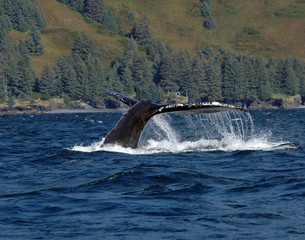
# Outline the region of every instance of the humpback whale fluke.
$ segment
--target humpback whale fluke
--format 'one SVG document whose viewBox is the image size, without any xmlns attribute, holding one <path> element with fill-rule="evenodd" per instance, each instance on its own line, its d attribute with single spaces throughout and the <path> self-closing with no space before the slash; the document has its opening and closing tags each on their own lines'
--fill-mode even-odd
<svg viewBox="0 0 305 240">
<path fill-rule="evenodd" d="M 149 100 L 141 100 L 134 99 L 119 93 L 113 91 L 109 91 L 108 94 L 115 97 L 127 105 L 131 107 L 125 115 L 123 115 L 116 125 L 108 134 L 105 139 L 103 144 L 117 144 L 126 147 L 133 148 L 137 148 L 140 137 L 143 130 L 148 121 L 155 115 L 163 113 L 174 112 L 189 113 L 193 114 L 206 113 L 213 113 L 222 111 L 235 110 L 247 112 L 245 109 L 239 108 L 232 105 L 215 102 L 182 103 L 163 104 L 159 104 Z"/>
</svg>

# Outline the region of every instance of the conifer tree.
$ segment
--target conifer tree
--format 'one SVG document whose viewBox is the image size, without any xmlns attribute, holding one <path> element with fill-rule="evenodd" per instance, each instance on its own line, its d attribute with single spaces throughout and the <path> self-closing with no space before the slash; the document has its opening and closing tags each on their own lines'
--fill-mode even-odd
<svg viewBox="0 0 305 240">
<path fill-rule="evenodd" d="M 209 6 L 213 5 L 212 4 L 212 0 L 200 0 L 201 3 L 204 3 L 208 5 Z"/>
<path fill-rule="evenodd" d="M 96 43 L 85 33 L 82 33 L 78 35 L 73 44 L 72 53 L 74 54 L 78 54 L 81 58 L 84 62 L 88 56 L 96 57 L 100 58 L 100 52 L 97 47 Z"/>
<path fill-rule="evenodd" d="M 112 68 L 109 69 L 109 72 L 106 80 L 106 84 L 104 89 L 109 90 L 113 90 L 119 92 L 124 92 L 124 90 L 125 86 L 123 85 L 119 76 L 117 72 L 117 69 L 112 67 Z M 131 91 L 130 89 L 129 91 Z"/>
<path fill-rule="evenodd" d="M 205 59 L 209 60 L 210 58 L 214 56 L 214 52 L 212 46 L 211 48 L 210 44 L 207 44 L 203 51 L 202 52 L 202 53 L 205 58 Z"/>
<path fill-rule="evenodd" d="M 209 17 L 211 15 L 209 5 L 207 3 L 203 2 L 200 7 L 201 15 L 204 17 Z"/>
<path fill-rule="evenodd" d="M 132 94 L 134 91 L 134 85 L 132 77 L 132 73 L 128 66 L 125 66 L 121 71 L 120 78 L 121 76 L 121 81 L 123 84 L 125 88 L 124 87 L 124 92 L 126 92 L 128 94 Z"/>
<path fill-rule="evenodd" d="M 206 75 L 205 80 L 207 84 L 208 89 L 207 96 L 208 100 L 212 101 L 219 100 L 223 100 L 222 93 L 222 79 L 221 66 L 215 61 L 211 61 L 207 66 L 206 71 Z M 206 97 L 204 96 L 202 95 L 202 97 Z"/>
<path fill-rule="evenodd" d="M 159 77 L 158 81 L 160 85 L 164 90 L 166 93 L 171 92 L 175 92 L 179 90 L 179 87 L 176 81 L 178 77 L 177 73 L 178 71 L 178 67 L 174 58 L 173 55 L 167 53 L 163 55 L 162 55 L 160 63 L 159 72 Z"/>
<path fill-rule="evenodd" d="M 175 61 L 177 65 L 176 74 L 177 76 L 175 81 L 180 88 L 179 89 L 180 93 L 186 96 L 190 96 L 191 99 L 195 99 L 197 97 L 198 93 L 197 84 L 196 86 L 195 78 L 192 77 L 192 60 L 190 55 L 188 51 L 180 49 L 181 50 L 174 54 L 175 60 Z"/>
<path fill-rule="evenodd" d="M 42 76 L 39 82 L 38 83 L 38 91 L 43 94 L 48 94 L 51 96 L 55 96 L 55 90 L 54 92 L 55 82 L 55 74 L 48 63 L 44 66 L 42 73 Z"/>
<path fill-rule="evenodd" d="M 197 56 L 193 59 L 192 63 L 191 80 L 191 85 L 189 90 L 188 88 L 188 95 L 189 99 L 194 100 L 207 97 L 208 91 L 208 89 L 206 79 L 206 75 L 205 71 L 206 67 L 203 61 Z"/>
<path fill-rule="evenodd" d="M 213 16 L 211 15 L 209 15 L 207 19 L 208 20 L 205 20 L 203 25 L 204 25 L 205 28 L 213 30 L 217 28 L 217 25 L 215 20 Z"/>
<path fill-rule="evenodd" d="M 237 63 L 235 61 L 235 57 L 231 52 L 227 52 L 221 49 L 220 54 L 222 55 L 223 59 L 221 66 L 222 74 L 222 94 L 225 100 L 229 100 L 229 101 L 234 99 L 235 91 L 235 82 L 237 75 L 235 67 Z"/>
<path fill-rule="evenodd" d="M 2 71 L 1 70 L 1 65 L 0 67 L 0 102 L 2 103 L 6 101 L 7 101 L 8 95 L 7 88 L 7 84 L 6 79 Z"/>
<path fill-rule="evenodd" d="M 27 38 L 25 43 L 27 47 L 28 51 L 30 55 L 39 56 L 43 55 L 44 51 L 44 47 L 41 42 L 41 38 L 39 35 L 37 30 L 32 29 L 29 34 Z"/>
<path fill-rule="evenodd" d="M 137 43 L 134 39 L 132 35 L 130 39 L 128 39 L 127 45 L 126 43 L 125 51 L 137 51 L 138 49 Z"/>
<path fill-rule="evenodd" d="M 92 19 L 103 24 L 104 24 L 114 31 L 118 33 L 118 26 L 111 12 L 107 7 L 105 3 L 105 0 L 87 0 L 85 1 L 84 12 L 85 16 L 87 16 Z"/>
</svg>

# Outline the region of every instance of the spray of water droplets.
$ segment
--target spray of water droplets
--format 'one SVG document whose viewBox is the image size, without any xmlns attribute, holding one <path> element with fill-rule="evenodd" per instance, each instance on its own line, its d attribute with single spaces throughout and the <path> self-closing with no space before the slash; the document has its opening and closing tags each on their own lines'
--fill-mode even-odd
<svg viewBox="0 0 305 240">
<path fill-rule="evenodd" d="M 228 111 L 210 114 L 160 114 L 153 117 L 149 122 L 145 128 L 142 135 L 137 149 L 124 148 L 118 145 L 103 146 L 104 139 L 89 146 L 74 146 L 71 150 L 84 152 L 103 151 L 123 152 L 129 154 L 144 154 L 167 153 L 174 153 L 196 151 L 200 152 L 205 151 L 213 151 L 218 150 L 225 151 L 248 150 L 261 150 L 265 151 L 279 149 L 287 142 L 269 140 L 271 132 L 258 135 L 255 134 L 252 118 L 250 114 L 237 111 Z"/>
</svg>

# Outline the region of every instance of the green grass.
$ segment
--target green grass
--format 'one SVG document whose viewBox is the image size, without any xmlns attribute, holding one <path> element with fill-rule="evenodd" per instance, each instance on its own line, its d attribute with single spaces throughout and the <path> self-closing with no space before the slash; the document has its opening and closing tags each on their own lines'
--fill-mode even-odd
<svg viewBox="0 0 305 240">
<path fill-rule="evenodd" d="M 78 33 L 85 32 L 102 48 L 104 47 L 108 49 L 108 53 L 104 57 L 104 64 L 107 65 L 117 54 L 122 52 L 123 48 L 119 41 L 122 37 L 118 35 L 114 35 L 109 31 L 103 31 L 101 35 L 101 25 L 96 23 L 89 24 L 81 15 L 70 9 L 65 5 L 62 4 L 55 0 L 33 0 L 33 2 L 39 5 L 43 11 L 47 22 L 47 28 L 41 32 L 42 42 L 45 47 L 45 54 L 40 57 L 31 57 L 32 65 L 39 75 L 41 73 L 42 69 L 46 62 L 54 65 L 60 55 L 66 55 L 70 53 L 75 39 Z"/>
<path fill-rule="evenodd" d="M 271 54 L 275 60 L 291 56 L 305 60 L 305 53 L 304 49 L 305 35 L 305 17 L 287 17 L 287 15 L 296 16 L 305 8 L 302 0 L 265 0 L 261 1 L 245 0 L 214 0 L 211 9 L 217 23 L 217 30 L 208 30 L 203 27 L 204 18 L 199 15 L 198 8 L 200 0 L 156 0 L 152 1 L 146 0 L 106 0 L 106 4 L 122 19 L 121 31 L 123 35 L 117 35 L 102 25 L 84 18 L 64 5 L 54 0 L 32 0 L 42 8 L 48 24 L 46 29 L 41 32 L 42 41 L 45 46 L 45 54 L 40 57 L 31 57 L 32 64 L 39 75 L 45 63 L 55 64 L 59 55 L 69 54 L 75 38 L 79 32 L 85 32 L 95 41 L 101 49 L 105 47 L 108 51 L 103 57 L 103 64 L 107 66 L 114 57 L 122 53 L 126 37 L 133 25 L 133 21 L 126 16 L 132 11 L 137 20 L 145 14 L 147 15 L 156 38 L 160 39 L 164 44 L 169 43 L 173 50 L 187 49 L 194 55 L 198 47 L 204 47 L 209 43 L 215 50 L 222 47 L 249 54 L 269 58 Z M 13 32 L 11 34 L 14 40 L 19 41 L 26 37 L 26 33 Z M 280 15 L 285 17 L 276 17 L 275 12 Z M 290 6 L 297 6 L 296 9 Z"/>
<path fill-rule="evenodd" d="M 291 5 L 287 7 L 279 10 L 276 13 L 275 11 L 275 16 L 280 17 L 298 18 L 305 18 L 305 6 L 297 5 Z"/>
<path fill-rule="evenodd" d="M 284 94 L 272 94 L 272 99 L 287 99 L 290 97 L 288 95 Z"/>
</svg>

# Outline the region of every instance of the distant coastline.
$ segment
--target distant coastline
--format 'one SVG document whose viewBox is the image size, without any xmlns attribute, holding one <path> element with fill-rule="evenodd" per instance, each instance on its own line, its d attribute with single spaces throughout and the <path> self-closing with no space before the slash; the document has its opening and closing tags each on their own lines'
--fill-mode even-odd
<svg viewBox="0 0 305 240">
<path fill-rule="evenodd" d="M 92 106 L 79 100 L 68 103 L 64 103 L 63 99 L 52 99 L 48 101 L 43 101 L 36 103 L 32 104 L 29 102 L 20 102 L 13 106 L 5 106 L 7 105 L 0 106 L 0 114 L 32 114 L 55 113 L 73 113 L 108 112 L 118 112 L 126 110 L 126 107 L 121 105 L 116 102 L 112 101 L 96 104 Z M 255 100 L 247 105 L 244 103 L 237 101 L 231 103 L 237 106 L 249 109 L 284 109 L 305 108 L 303 104 L 300 96 L 292 96 L 286 99 L 271 99 L 267 101 L 263 101 Z"/>
</svg>

